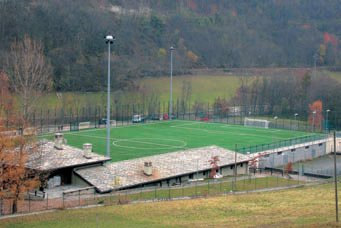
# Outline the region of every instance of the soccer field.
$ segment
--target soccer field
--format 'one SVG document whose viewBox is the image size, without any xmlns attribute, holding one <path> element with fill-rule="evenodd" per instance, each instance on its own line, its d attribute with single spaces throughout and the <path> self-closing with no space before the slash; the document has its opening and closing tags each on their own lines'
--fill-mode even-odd
<svg viewBox="0 0 341 228">
<path fill-rule="evenodd" d="M 229 125 L 221 123 L 213 123 L 192 121 L 174 120 L 172 121 L 158 121 L 144 124 L 142 123 L 116 127 L 111 128 L 111 155 L 112 161 L 118 161 L 153 155 L 192 148 L 214 145 L 233 150 L 234 150 L 237 143 L 238 148 L 243 147 L 270 143 L 293 138 L 305 136 L 310 134 L 305 132 L 291 131 L 279 129 L 267 129 L 239 126 L 241 125 Z M 64 136 L 67 140 L 67 144 L 80 148 L 82 148 L 83 143 L 92 143 L 94 152 L 105 155 L 106 141 L 106 128 L 96 129 L 69 132 L 64 132 Z"/>
</svg>

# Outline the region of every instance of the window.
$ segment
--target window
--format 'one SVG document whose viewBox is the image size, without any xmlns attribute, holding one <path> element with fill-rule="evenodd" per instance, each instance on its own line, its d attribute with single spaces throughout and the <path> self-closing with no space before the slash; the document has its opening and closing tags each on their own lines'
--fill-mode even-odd
<svg viewBox="0 0 341 228">
<path fill-rule="evenodd" d="M 193 179 L 193 174 L 189 174 L 189 179 Z"/>
<path fill-rule="evenodd" d="M 292 152 L 296 151 L 296 149 L 291 149 L 291 153 Z"/>
<path fill-rule="evenodd" d="M 309 147 L 310 146 L 305 146 L 305 149 L 308 149 Z"/>
<path fill-rule="evenodd" d="M 203 171 L 203 176 L 206 176 L 206 171 Z"/>
<path fill-rule="evenodd" d="M 241 162 L 240 167 L 243 167 L 243 163 L 242 164 Z"/>
<path fill-rule="evenodd" d="M 278 154 L 276 155 L 281 155 L 282 153 L 282 151 L 280 151 L 276 153 Z"/>
<path fill-rule="evenodd" d="M 320 143 L 317 145 L 321 146 L 324 144 Z"/>
</svg>

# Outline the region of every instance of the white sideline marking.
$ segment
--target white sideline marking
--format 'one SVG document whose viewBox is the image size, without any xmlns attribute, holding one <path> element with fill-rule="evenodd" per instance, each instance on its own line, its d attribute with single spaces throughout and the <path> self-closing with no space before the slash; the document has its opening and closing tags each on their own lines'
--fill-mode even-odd
<svg viewBox="0 0 341 228">
<path fill-rule="evenodd" d="M 177 148 L 183 148 L 188 145 L 187 144 L 185 141 L 181 140 L 168 139 L 152 138 L 137 138 L 133 139 L 125 139 L 117 140 L 113 142 L 113 145 L 119 147 L 137 149 L 160 149 Z M 129 146 L 120 145 L 115 142 L 119 142 L 121 141 L 125 141 L 139 143 L 143 144 L 160 146 L 162 147 L 154 148 L 144 148 Z M 163 141 L 161 140 L 168 141 L 173 141 L 182 143 L 182 145 L 172 145 L 157 143 L 143 141 L 135 140 L 137 139 L 143 140 L 146 139 L 158 140 Z"/>
</svg>

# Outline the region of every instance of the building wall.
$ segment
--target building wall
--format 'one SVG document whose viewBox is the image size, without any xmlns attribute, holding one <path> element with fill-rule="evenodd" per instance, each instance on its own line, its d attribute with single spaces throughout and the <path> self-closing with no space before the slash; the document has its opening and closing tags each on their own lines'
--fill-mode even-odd
<svg viewBox="0 0 341 228">
<path fill-rule="evenodd" d="M 326 153 L 333 153 L 334 151 L 334 142 L 333 137 L 330 137 L 327 142 L 326 145 Z M 341 138 L 336 138 L 336 150 L 337 152 L 341 152 Z"/>
<path fill-rule="evenodd" d="M 224 176 L 233 176 L 234 174 L 234 163 L 233 165 L 225 166 L 226 167 L 221 167 L 221 169 L 220 173 Z M 248 163 L 246 162 L 238 164 L 237 165 L 237 175 L 241 175 L 248 174 Z"/>
<path fill-rule="evenodd" d="M 279 167 L 284 165 L 288 163 L 288 162 L 292 162 L 292 163 L 300 161 L 310 160 L 314 158 L 320 157 L 326 154 L 326 142 L 321 142 L 323 143 L 311 144 L 306 144 L 303 146 L 295 148 L 291 148 L 289 147 L 285 150 L 276 149 L 271 153 L 263 156 L 259 158 L 259 168 L 271 167 Z"/>
<path fill-rule="evenodd" d="M 74 172 L 72 175 L 72 185 L 75 185 L 81 187 L 88 187 L 92 185 L 90 185 L 77 175 Z"/>
<path fill-rule="evenodd" d="M 209 177 L 209 174 L 211 170 L 204 170 L 206 171 L 201 171 L 195 172 L 191 174 L 187 174 L 182 176 L 170 178 L 166 180 L 162 180 L 162 181 L 145 184 L 142 186 L 147 187 L 157 186 L 160 187 L 165 187 L 172 186 L 178 184 L 182 184 L 186 183 L 190 180 L 199 179 L 204 179 Z M 234 174 L 234 164 L 226 166 L 220 167 L 218 172 L 222 175 L 225 176 L 233 176 Z M 249 174 L 248 173 L 248 162 L 244 162 L 244 163 L 237 164 L 237 175 Z"/>
</svg>

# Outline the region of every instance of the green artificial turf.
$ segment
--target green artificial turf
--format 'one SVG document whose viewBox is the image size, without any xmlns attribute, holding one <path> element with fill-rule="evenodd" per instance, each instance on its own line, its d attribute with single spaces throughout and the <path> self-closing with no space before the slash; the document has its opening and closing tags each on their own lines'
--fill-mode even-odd
<svg viewBox="0 0 341 228">
<path fill-rule="evenodd" d="M 174 120 L 170 121 L 157 121 L 150 123 L 141 123 L 124 126 L 111 127 L 111 155 L 112 161 L 118 161 L 153 155 L 181 150 L 214 145 L 229 149 L 234 150 L 236 145 L 239 148 L 265 144 L 269 144 L 275 142 L 310 135 L 305 132 L 291 131 L 279 129 L 267 129 L 239 126 L 241 125 L 229 125 L 221 123 L 212 123 L 192 121 Z M 64 135 L 67 140 L 67 144 L 77 147 L 82 148 L 83 143 L 92 143 L 94 152 L 105 155 L 106 146 L 106 128 L 94 129 L 69 132 L 65 132 Z"/>
</svg>

